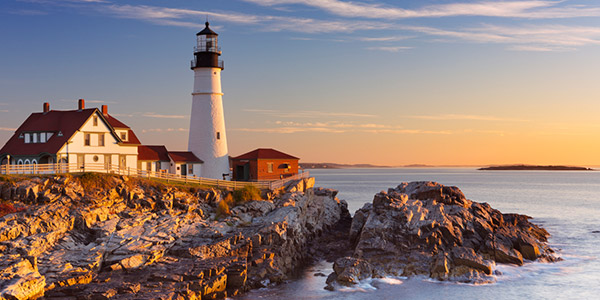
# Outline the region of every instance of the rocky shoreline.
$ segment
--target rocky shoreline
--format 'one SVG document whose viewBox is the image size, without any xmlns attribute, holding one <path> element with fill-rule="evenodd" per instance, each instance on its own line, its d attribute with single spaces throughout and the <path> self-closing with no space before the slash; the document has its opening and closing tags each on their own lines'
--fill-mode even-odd
<svg viewBox="0 0 600 300">
<path fill-rule="evenodd" d="M 385 192 L 376 194 L 372 203 L 368 203 L 355 213 L 348 236 L 354 243 L 353 255 L 337 259 L 333 267 L 334 271 L 327 279 L 328 289 L 334 289 L 339 285 L 346 286 L 355 284 L 366 278 L 379 278 L 389 276 L 426 276 L 439 280 L 480 284 L 494 282 L 494 275 L 500 275 L 495 269 L 495 263 L 522 265 L 526 261 L 552 262 L 560 260 L 547 244 L 548 231 L 530 222 L 528 216 L 516 214 L 503 214 L 486 203 L 479 203 L 466 199 L 463 193 L 456 187 L 446 186 L 433 182 L 412 182 L 402 184 Z"/>
<path fill-rule="evenodd" d="M 0 299 L 119 299 L 212 299 L 235 295 L 248 290 L 280 283 L 286 280 L 309 259 L 309 254 L 320 252 L 311 248 L 311 242 L 327 236 L 328 231 L 339 223 L 350 223 L 346 203 L 335 198 L 336 191 L 312 187 L 314 179 L 310 178 L 290 183 L 285 189 L 264 195 L 265 201 L 247 201 L 232 208 L 229 216 L 217 217 L 219 204 L 230 192 L 221 190 L 185 190 L 167 186 L 154 185 L 123 177 L 106 176 L 105 187 L 97 189 L 87 188 L 79 179 L 70 177 L 36 178 L 14 182 L 0 182 L 0 197 L 25 207 L 23 211 L 0 217 Z"/>
<path fill-rule="evenodd" d="M 327 279 L 327 290 L 355 284 L 364 279 L 391 276 L 426 276 L 439 280 L 478 283 L 494 282 L 496 262 L 521 265 L 527 261 L 553 262 L 559 259 L 547 245 L 548 232 L 530 222 L 527 216 L 502 213 L 486 204 L 469 201 L 459 189 L 432 182 L 403 183 L 377 195 L 351 218 L 345 202 L 336 198 L 337 190 L 314 188 L 314 178 L 298 180 L 277 191 L 263 191 L 262 200 L 248 199 L 238 202 L 224 213 L 221 206 L 231 200 L 231 191 L 172 186 L 141 179 L 97 174 L 87 179 L 82 177 L 63 176 L 0 181 L 0 198 L 21 208 L 0 218 L 0 299 L 196 299 L 218 299 L 237 295 L 252 289 L 275 285 L 290 280 L 308 264 L 322 260 L 332 261 L 334 271 Z"/>
</svg>

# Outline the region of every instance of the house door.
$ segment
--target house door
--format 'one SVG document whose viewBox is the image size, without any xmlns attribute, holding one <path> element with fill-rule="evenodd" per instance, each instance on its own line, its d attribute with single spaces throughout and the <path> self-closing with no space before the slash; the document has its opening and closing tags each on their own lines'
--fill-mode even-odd
<svg viewBox="0 0 600 300">
<path fill-rule="evenodd" d="M 112 155 L 109 154 L 104 156 L 105 169 L 107 170 L 111 170 L 112 164 Z"/>
<path fill-rule="evenodd" d="M 126 169 L 126 156 L 124 155 L 119 155 L 119 168 L 122 169 Z"/>
<path fill-rule="evenodd" d="M 85 158 L 84 154 L 77 154 L 77 165 L 80 170 L 84 170 Z"/>
<path fill-rule="evenodd" d="M 250 173 L 249 164 L 243 164 L 245 165 L 240 165 L 236 166 L 236 180 L 244 181 L 248 181 Z"/>
<path fill-rule="evenodd" d="M 187 166 L 186 164 L 182 164 L 181 167 L 181 174 L 182 176 L 186 176 L 187 174 Z"/>
</svg>

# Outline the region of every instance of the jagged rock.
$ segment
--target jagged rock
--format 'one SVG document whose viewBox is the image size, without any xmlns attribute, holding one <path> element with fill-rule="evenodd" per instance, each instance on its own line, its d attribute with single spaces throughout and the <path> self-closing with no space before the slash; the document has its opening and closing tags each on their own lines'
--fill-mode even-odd
<svg viewBox="0 0 600 300">
<path fill-rule="evenodd" d="M 309 244 L 349 215 L 346 203 L 334 197 L 338 191 L 322 189 L 313 192 L 314 179 L 302 179 L 303 186 L 295 192 L 286 194 L 272 193 L 273 201 L 249 201 L 231 209 L 232 215 L 221 220 L 214 220 L 216 204 L 228 192 L 214 189 L 186 191 L 171 187 L 157 187 L 152 184 L 138 184 L 138 179 L 123 177 L 107 177 L 108 188 L 104 190 L 81 185 L 76 175 L 71 178 L 58 176 L 48 180 L 34 179 L 13 183 L 0 182 L 0 194 L 10 200 L 28 206 L 27 211 L 0 217 L 0 271 L 3 276 L 0 281 L 0 291 L 10 298 L 18 288 L 23 294 L 16 299 L 24 299 L 44 293 L 49 299 L 67 298 L 106 299 L 112 298 L 179 299 L 221 298 L 246 291 L 251 288 L 279 283 L 289 279 L 306 260 L 310 259 Z M 18 278 L 7 274 L 24 274 Z"/>
<path fill-rule="evenodd" d="M 336 281 L 344 285 L 349 285 L 358 283 L 359 281 L 363 279 L 372 277 L 373 273 L 373 268 L 367 261 L 360 259 L 349 257 L 344 257 L 335 261 L 333 267 L 334 271 L 337 276 Z"/>
<path fill-rule="evenodd" d="M 20 255 L 7 255 L 3 256 L 0 256 L 0 299 L 16 299 L 18 300 L 33 299 L 44 295 L 44 289 L 46 284 L 44 276 L 39 273 L 36 265 L 35 258 L 31 259 L 22 258 Z M 34 263 L 31 262 L 33 259 Z"/>
<path fill-rule="evenodd" d="M 400 270 L 404 276 L 425 275 L 442 280 L 483 283 L 493 281 L 492 273 L 495 262 L 522 265 L 523 259 L 553 261 L 558 259 L 546 244 L 548 233 L 543 229 L 529 222 L 530 217 L 514 214 L 502 214 L 486 203 L 479 203 L 468 200 L 458 188 L 445 186 L 434 182 L 413 182 L 401 184 L 387 191 L 376 194 L 371 205 L 366 205 L 356 212 L 349 231 L 349 238 L 356 243 L 352 257 L 365 260 L 372 265 L 374 276 L 396 275 Z M 357 278 L 344 273 L 343 269 L 334 266 L 334 272 L 329 278 L 343 284 L 355 282 Z"/>
<path fill-rule="evenodd" d="M 487 274 L 491 276 L 492 270 L 490 263 L 486 263 L 480 255 L 476 254 L 474 250 L 470 248 L 460 247 L 456 247 L 452 249 L 452 254 L 454 265 L 458 266 L 463 265 L 475 269 L 482 271 Z"/>
</svg>

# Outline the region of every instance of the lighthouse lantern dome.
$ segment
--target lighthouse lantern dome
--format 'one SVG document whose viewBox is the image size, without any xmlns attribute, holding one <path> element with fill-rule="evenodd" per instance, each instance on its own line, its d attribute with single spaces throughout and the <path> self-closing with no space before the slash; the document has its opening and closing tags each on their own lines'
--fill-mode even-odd
<svg viewBox="0 0 600 300">
<path fill-rule="evenodd" d="M 195 48 L 195 52 L 209 52 L 221 54 L 220 48 L 218 45 L 218 34 L 209 28 L 209 22 L 206 22 L 205 25 L 206 27 L 201 31 L 196 34 L 197 38 L 197 44 Z"/>
</svg>

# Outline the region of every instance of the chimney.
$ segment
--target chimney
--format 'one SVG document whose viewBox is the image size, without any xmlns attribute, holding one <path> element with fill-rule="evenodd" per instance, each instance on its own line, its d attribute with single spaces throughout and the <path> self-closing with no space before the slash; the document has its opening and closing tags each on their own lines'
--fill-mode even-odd
<svg viewBox="0 0 600 300">
<path fill-rule="evenodd" d="M 109 115 L 108 114 L 108 110 L 107 105 L 103 105 L 101 106 L 102 114 L 105 116 Z"/>
<path fill-rule="evenodd" d="M 44 102 L 43 105 L 43 113 L 45 114 L 49 112 L 50 110 L 50 106 L 49 102 Z"/>
<path fill-rule="evenodd" d="M 85 100 L 83 99 L 79 99 L 78 104 L 78 110 L 80 110 L 80 111 L 84 109 L 85 109 Z"/>
</svg>

